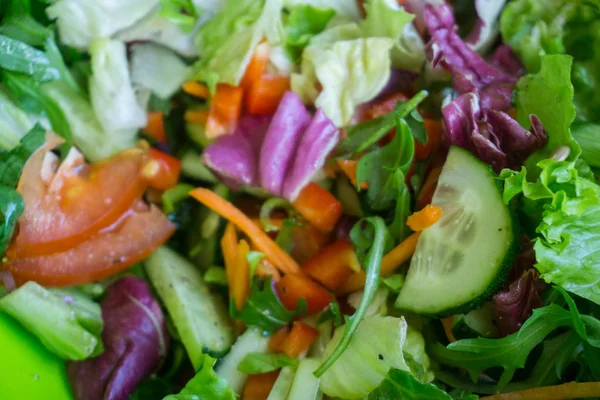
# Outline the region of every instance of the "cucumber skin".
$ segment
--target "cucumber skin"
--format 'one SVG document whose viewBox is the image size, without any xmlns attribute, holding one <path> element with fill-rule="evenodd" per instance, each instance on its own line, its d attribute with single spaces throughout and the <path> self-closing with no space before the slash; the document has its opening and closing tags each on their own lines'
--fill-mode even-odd
<svg viewBox="0 0 600 400">
<path fill-rule="evenodd" d="M 482 294 L 465 303 L 433 313 L 420 312 L 416 313 L 409 308 L 397 308 L 394 306 L 397 310 L 423 316 L 434 318 L 443 318 L 454 315 L 466 313 L 481 306 L 492 298 L 496 294 L 503 289 L 508 277 L 508 275 L 520 250 L 520 226 L 516 214 L 512 209 L 508 208 L 511 221 L 511 227 L 513 239 L 509 245 L 504 257 L 501 262 L 495 277 Z M 467 154 L 481 164 L 484 164 L 493 179 L 499 195 L 501 199 L 503 195 L 503 187 L 499 179 L 490 166 L 484 163 L 469 151 L 461 148 L 464 153 Z"/>
</svg>

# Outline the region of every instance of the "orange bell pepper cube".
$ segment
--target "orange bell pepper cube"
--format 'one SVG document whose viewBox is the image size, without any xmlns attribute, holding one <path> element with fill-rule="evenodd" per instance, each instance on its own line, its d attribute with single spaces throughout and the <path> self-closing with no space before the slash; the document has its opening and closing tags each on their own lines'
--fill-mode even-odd
<svg viewBox="0 0 600 400">
<path fill-rule="evenodd" d="M 442 139 L 443 132 L 442 123 L 440 120 L 424 119 L 423 123 L 427 133 L 427 143 L 424 145 L 419 142 L 420 141 L 415 141 L 415 158 L 419 160 L 426 159 L 439 145 Z"/>
<path fill-rule="evenodd" d="M 225 84 L 218 84 L 215 95 L 210 100 L 209 112 L 206 123 L 206 134 L 207 138 L 215 138 L 227 134 L 233 133 L 237 126 L 237 123 L 241 115 L 243 95 L 243 89 L 240 87 L 235 87 Z"/>
<path fill-rule="evenodd" d="M 275 332 L 271 337 L 268 344 L 269 348 L 275 352 L 282 352 L 282 345 L 284 341 L 288 335 L 290 331 L 290 327 L 286 325 Z"/>
<path fill-rule="evenodd" d="M 303 188 L 298 197 L 292 204 L 296 211 L 310 223 L 323 232 L 331 232 L 342 215 L 343 209 L 342 204 L 328 191 L 316 184 L 311 182 L 307 186 Z"/>
<path fill-rule="evenodd" d="M 251 114 L 258 115 L 271 115 L 276 111 L 282 97 L 290 88 L 290 81 L 289 77 L 279 76 L 271 76 L 265 75 L 253 82 L 246 96 L 246 107 Z"/>
<path fill-rule="evenodd" d="M 205 188 L 197 188 L 189 192 L 190 196 L 202 203 L 209 208 L 234 224 L 249 237 L 255 247 L 264 254 L 267 259 L 277 268 L 284 273 L 290 273 L 301 274 L 302 272 L 297 263 L 261 229 L 248 217 L 232 204 L 215 193 Z"/>
<path fill-rule="evenodd" d="M 267 373 L 252 375 L 249 376 L 244 389 L 242 400 L 266 400 L 268 397 L 279 375 L 279 370 Z"/>
<path fill-rule="evenodd" d="M 270 54 L 270 45 L 266 42 L 262 42 L 256 47 L 240 83 L 240 86 L 246 90 L 250 90 L 253 84 L 261 79 L 267 70 Z"/>
<path fill-rule="evenodd" d="M 361 267 L 352 244 L 346 239 L 341 239 L 326 247 L 306 262 L 302 267 L 306 274 L 327 288 L 333 291 L 337 290 L 348 278 L 354 271 L 359 271 Z"/>
<path fill-rule="evenodd" d="M 413 255 L 417 245 L 420 233 L 414 233 L 399 244 L 382 258 L 380 276 L 389 276 L 400 266 L 405 262 Z M 366 277 L 365 272 L 362 270 L 351 275 L 338 290 L 336 294 L 341 295 L 356 291 L 364 288 L 365 280 Z"/>
<path fill-rule="evenodd" d="M 440 219 L 442 215 L 442 208 L 438 206 L 431 205 L 427 205 L 421 210 L 414 213 L 407 218 L 407 224 L 412 230 L 416 232 L 424 230 L 430 227 L 436 223 Z"/>
<path fill-rule="evenodd" d="M 431 169 L 427 176 L 423 185 L 417 197 L 416 204 L 417 202 L 417 207 L 422 208 L 431 203 L 433 196 L 437 186 L 437 183 L 442 171 L 442 167 L 437 167 Z"/>
<path fill-rule="evenodd" d="M 210 91 L 209 91 L 208 87 L 198 82 L 193 81 L 190 81 L 183 83 L 182 88 L 184 92 L 193 96 L 203 99 L 208 99 L 210 95 Z"/>
<path fill-rule="evenodd" d="M 350 180 L 354 187 L 358 186 L 357 185 L 357 174 L 358 160 L 337 160 L 338 166 Z M 365 190 L 363 189 L 368 189 L 369 185 L 367 181 L 362 181 L 364 182 L 360 182 L 359 188 Z"/>
<path fill-rule="evenodd" d="M 148 112 L 147 117 L 147 122 L 146 126 L 141 131 L 157 141 L 162 142 L 166 142 L 166 136 L 164 124 L 164 116 L 163 112 L 157 111 L 152 112 Z"/>
<path fill-rule="evenodd" d="M 318 331 L 304 322 L 298 321 L 294 321 L 293 326 L 289 334 L 286 336 L 281 345 L 281 351 L 289 357 L 297 357 L 306 352 L 319 335 Z"/>
<path fill-rule="evenodd" d="M 179 180 L 181 169 L 181 161 L 178 159 L 159 150 L 152 148 L 149 153 L 150 155 L 150 160 L 144 167 L 142 171 L 143 176 L 148 180 L 149 186 L 155 189 L 163 191 L 175 186 Z"/>
<path fill-rule="evenodd" d="M 276 288 L 282 303 L 288 310 L 296 310 L 299 299 L 305 299 L 307 306 L 309 315 L 314 314 L 322 310 L 330 304 L 335 298 L 329 291 L 319 284 L 302 275 L 296 274 L 285 274 L 276 284 Z"/>
</svg>

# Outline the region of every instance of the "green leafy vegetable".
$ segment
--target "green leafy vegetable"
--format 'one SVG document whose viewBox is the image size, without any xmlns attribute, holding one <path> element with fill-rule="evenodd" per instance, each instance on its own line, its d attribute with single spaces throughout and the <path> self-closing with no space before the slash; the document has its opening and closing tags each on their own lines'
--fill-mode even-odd
<svg viewBox="0 0 600 400">
<path fill-rule="evenodd" d="M 399 293 L 400 290 L 404 284 L 405 280 L 405 276 L 406 275 L 398 273 L 400 274 L 395 274 L 385 278 L 382 278 L 382 283 L 389 289 L 394 293 Z"/>
<path fill-rule="evenodd" d="M 160 15 L 168 20 L 173 22 L 186 32 L 190 32 L 194 27 L 198 15 L 196 9 L 192 0 L 160 0 L 161 6 Z"/>
<path fill-rule="evenodd" d="M 341 326 L 343 323 L 343 315 L 341 311 L 339 303 L 334 299 L 328 306 L 319 316 L 316 323 L 321 324 L 329 320 L 333 321 L 334 326 L 337 327 Z"/>
<path fill-rule="evenodd" d="M 452 400 L 451 396 L 433 384 L 429 384 L 423 383 L 418 380 L 409 372 L 397 369 L 391 369 L 381 384 L 369 394 L 366 400 L 390 400 L 394 399 L 409 400 Z"/>
<path fill-rule="evenodd" d="M 572 133 L 574 138 L 578 142 L 582 149 L 581 158 L 585 160 L 589 165 L 596 168 L 600 167 L 600 125 L 592 123 L 583 122 L 579 123 L 575 122 L 572 127 Z"/>
<path fill-rule="evenodd" d="M 386 229 L 384 221 L 379 217 L 370 217 L 362 220 L 362 222 L 371 226 L 374 231 L 373 239 L 364 262 L 366 275 L 365 286 L 362 299 L 355 313 L 351 316 L 347 318 L 344 332 L 335 349 L 328 356 L 319 368 L 314 374 L 318 377 L 322 376 L 335 362 L 344 352 L 349 345 L 367 311 L 378 287 L 380 275 L 381 261 L 385 249 L 386 235 Z M 360 229 L 360 221 L 353 229 Z"/>
<path fill-rule="evenodd" d="M 252 353 L 248 353 L 237 367 L 239 371 L 249 374 L 259 374 L 271 372 L 284 367 L 297 367 L 299 362 L 298 359 L 289 357 L 284 354 L 274 354 Z"/>
<path fill-rule="evenodd" d="M 235 400 L 236 398 L 234 391 L 228 384 L 226 380 L 220 377 L 214 372 L 213 367 L 216 360 L 210 357 L 205 355 L 194 377 L 189 381 L 185 387 L 179 394 L 166 396 L 164 400 Z"/>
<path fill-rule="evenodd" d="M 15 147 L 19 144 L 19 140 L 34 126 L 36 119 L 32 116 L 20 108 L 10 100 L 4 91 L 0 91 L 0 149 L 9 150 Z"/>
<path fill-rule="evenodd" d="M 259 327 L 266 333 L 272 333 L 289 323 L 295 316 L 305 314 L 307 310 L 307 305 L 304 299 L 300 300 L 295 311 L 288 311 L 280 302 L 273 288 L 272 277 L 262 282 L 259 278 L 255 278 L 252 283 L 248 298 L 244 304 L 243 308 L 239 311 L 235 308 L 235 302 L 230 298 L 230 313 L 233 318 L 243 321 L 248 325 Z"/>
<path fill-rule="evenodd" d="M 305 46 L 307 46 L 313 36 L 323 31 L 330 20 L 335 14 L 335 10 L 328 8 L 318 8 L 308 5 L 301 5 L 291 9 L 291 10 L 285 21 L 285 33 L 286 31 L 285 43 L 286 49 L 294 62 L 299 63 L 301 59 L 302 52 Z"/>
<path fill-rule="evenodd" d="M 30 14 L 20 14 L 20 15 L 9 17 L 3 20 L 0 26 L 0 34 L 17 40 L 25 43 L 31 46 L 39 46 L 43 45 L 47 37 L 51 34 L 51 30 L 37 22 Z"/>
<path fill-rule="evenodd" d="M 0 34 L 0 67 L 4 69 L 29 75 L 31 75 L 35 80 L 43 82 L 60 78 L 60 73 L 51 63 L 45 53 L 27 44 Z"/>
<path fill-rule="evenodd" d="M 11 315 L 25 326 L 31 332 L 36 335 L 47 348 L 64 359 L 75 360 L 82 360 L 101 352 L 102 346 L 99 337 L 102 322 L 100 306 L 88 300 L 88 307 L 93 307 L 94 311 L 95 321 L 90 324 L 89 315 L 77 312 L 62 298 L 33 282 L 29 282 L 0 299 L 0 309 Z"/>
<path fill-rule="evenodd" d="M 245 256 L 250 268 L 250 276 L 253 277 L 260 262 L 265 256 L 263 253 L 256 251 L 250 251 Z"/>
<path fill-rule="evenodd" d="M 225 269 L 222 267 L 213 266 L 208 268 L 204 274 L 204 280 L 206 283 L 219 285 L 222 286 L 226 286 L 228 285 L 226 273 Z"/>
</svg>

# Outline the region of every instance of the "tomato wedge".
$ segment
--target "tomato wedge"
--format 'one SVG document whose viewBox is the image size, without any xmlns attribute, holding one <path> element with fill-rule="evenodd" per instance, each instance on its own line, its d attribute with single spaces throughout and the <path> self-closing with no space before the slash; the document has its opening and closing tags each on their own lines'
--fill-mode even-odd
<svg viewBox="0 0 600 400">
<path fill-rule="evenodd" d="M 24 198 L 25 210 L 19 220 L 19 232 L 7 253 L 9 258 L 21 258 L 51 254 L 68 250 L 79 245 L 90 238 L 100 230 L 114 223 L 130 208 L 136 199 L 140 198 L 148 185 L 142 174 L 142 170 L 148 159 L 147 151 L 139 149 L 129 149 L 99 163 L 92 165 L 86 164 L 82 156 L 77 150 L 73 149 L 55 172 L 51 165 L 57 163 L 57 159 L 50 151 L 53 146 L 47 144 L 34 153 L 25 166 L 17 189 Z"/>
<path fill-rule="evenodd" d="M 5 266 L 11 272 L 19 285 L 31 280 L 45 286 L 61 286 L 83 284 L 102 279 L 125 269 L 145 258 L 168 239 L 176 228 L 159 209 L 153 206 L 147 206 L 142 200 L 137 200 L 133 205 L 114 226 L 104 230 L 88 240 L 69 250 L 49 255 L 16 259 L 9 259 Z"/>
</svg>

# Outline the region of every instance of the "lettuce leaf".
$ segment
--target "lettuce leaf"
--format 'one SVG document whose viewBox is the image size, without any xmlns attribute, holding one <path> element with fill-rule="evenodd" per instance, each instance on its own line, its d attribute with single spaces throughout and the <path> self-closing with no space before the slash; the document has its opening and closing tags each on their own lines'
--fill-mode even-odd
<svg viewBox="0 0 600 400">
<path fill-rule="evenodd" d="M 285 30 L 286 34 L 285 41 L 285 47 L 289 55 L 294 62 L 299 63 L 304 48 L 310 41 L 313 36 L 323 31 L 330 20 L 335 14 L 334 10 L 329 8 L 325 9 L 318 8 L 308 5 L 302 5 L 292 8 L 285 22 Z"/>
<path fill-rule="evenodd" d="M 366 400 L 386 400 L 391 399 L 414 400 L 452 400 L 451 396 L 436 386 L 432 384 L 423 383 L 419 381 L 409 372 L 398 369 L 391 369 L 381 384 L 369 394 Z"/>
<path fill-rule="evenodd" d="M 306 5 L 318 8 L 325 9 L 329 8 L 334 10 L 338 16 L 341 16 L 347 19 L 358 21 L 361 17 L 361 13 L 358 2 L 354 0 L 284 0 L 284 6 L 287 8 L 292 8 L 296 6 Z"/>
<path fill-rule="evenodd" d="M 36 119 L 24 111 L 11 101 L 4 91 L 0 91 L 0 149 L 9 150 L 15 147 L 19 144 L 19 140 L 34 126 Z"/>
<path fill-rule="evenodd" d="M 164 400 L 236 400 L 236 395 L 225 379 L 220 377 L 214 372 L 213 367 L 216 360 L 205 354 L 203 363 L 194 376 L 181 391 L 179 394 L 166 396 Z"/>
<path fill-rule="evenodd" d="M 51 20 L 55 20 L 62 43 L 78 49 L 86 50 L 94 39 L 110 37 L 117 32 L 130 26 L 148 14 L 159 4 L 159 0 L 136 0 L 102 1 L 57 0 L 46 9 L 46 14 Z"/>
</svg>

